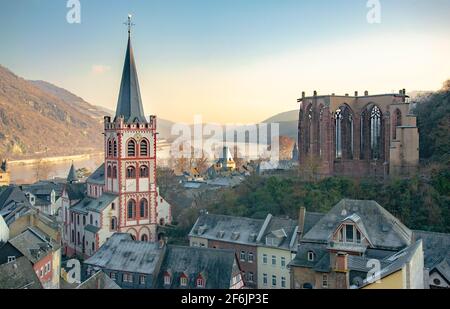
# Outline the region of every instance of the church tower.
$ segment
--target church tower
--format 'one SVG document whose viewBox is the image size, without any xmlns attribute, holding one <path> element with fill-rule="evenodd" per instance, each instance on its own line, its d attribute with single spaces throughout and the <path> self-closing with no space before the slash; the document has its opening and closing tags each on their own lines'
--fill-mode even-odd
<svg viewBox="0 0 450 309">
<path fill-rule="evenodd" d="M 140 92 L 137 71 L 131 41 L 131 16 L 128 16 L 128 42 L 115 118 L 105 117 L 104 126 L 105 170 L 105 192 L 118 195 L 118 231 L 131 234 L 136 240 L 147 241 L 157 241 L 156 229 L 157 223 L 157 198 L 156 175 L 156 116 L 145 117 Z"/>
</svg>

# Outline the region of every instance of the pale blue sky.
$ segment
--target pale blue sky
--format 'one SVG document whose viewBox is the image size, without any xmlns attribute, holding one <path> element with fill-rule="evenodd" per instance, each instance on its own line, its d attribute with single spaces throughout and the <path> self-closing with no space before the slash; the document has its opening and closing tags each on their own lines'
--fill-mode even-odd
<svg viewBox="0 0 450 309">
<path fill-rule="evenodd" d="M 450 0 L 381 0 L 382 14 L 381 24 L 368 24 L 366 18 L 367 13 L 366 0 L 86 0 L 81 0 L 81 24 L 69 24 L 66 20 L 66 0 L 0 0 L 0 64 L 28 79 L 43 79 L 68 89 L 92 103 L 115 109 L 126 42 L 126 29 L 123 24 L 128 13 L 134 14 L 133 41 L 146 113 L 155 113 L 164 118 L 187 121 L 192 120 L 193 114 L 202 114 L 205 121 L 234 122 L 259 121 L 275 113 L 297 108 L 296 99 L 302 91 L 325 93 L 339 93 L 368 90 L 372 92 L 386 92 L 403 88 L 414 90 L 437 89 L 446 78 L 450 78 L 450 18 Z"/>
</svg>

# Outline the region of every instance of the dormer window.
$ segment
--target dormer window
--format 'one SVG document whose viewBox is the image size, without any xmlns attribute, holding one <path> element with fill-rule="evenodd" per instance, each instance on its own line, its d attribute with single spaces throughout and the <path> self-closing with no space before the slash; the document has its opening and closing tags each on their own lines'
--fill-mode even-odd
<svg viewBox="0 0 450 309">
<path fill-rule="evenodd" d="M 308 251 L 307 257 L 308 259 L 309 260 L 307 261 L 314 262 L 315 258 L 315 253 L 312 251 Z"/>
<path fill-rule="evenodd" d="M 197 288 L 204 288 L 205 286 L 205 282 L 203 278 L 199 277 L 196 282 Z"/>
<path fill-rule="evenodd" d="M 338 240 L 339 242 L 348 243 L 361 243 L 361 241 L 362 237 L 360 232 L 356 227 L 355 225 L 351 224 L 343 224 L 341 228 L 338 233 Z"/>
<path fill-rule="evenodd" d="M 187 287 L 188 282 L 188 278 L 183 274 L 180 279 L 180 286 L 183 287 Z"/>
<path fill-rule="evenodd" d="M 171 278 L 170 274 L 166 273 L 164 276 L 164 285 L 170 285 L 171 283 Z"/>
</svg>

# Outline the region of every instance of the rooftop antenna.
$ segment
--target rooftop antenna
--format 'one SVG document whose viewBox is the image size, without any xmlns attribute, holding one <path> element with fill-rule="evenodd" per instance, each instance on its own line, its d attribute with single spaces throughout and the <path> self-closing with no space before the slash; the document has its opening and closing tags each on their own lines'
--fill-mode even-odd
<svg viewBox="0 0 450 309">
<path fill-rule="evenodd" d="M 128 14 L 128 18 L 126 22 L 124 23 L 128 28 L 128 35 L 130 38 L 131 34 L 131 28 L 136 25 L 133 23 L 132 22 L 132 15 L 130 14 Z"/>
</svg>

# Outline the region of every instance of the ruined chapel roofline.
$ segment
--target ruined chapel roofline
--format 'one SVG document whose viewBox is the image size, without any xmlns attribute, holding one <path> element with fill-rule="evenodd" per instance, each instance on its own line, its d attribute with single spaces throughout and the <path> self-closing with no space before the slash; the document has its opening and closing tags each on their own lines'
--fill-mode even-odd
<svg viewBox="0 0 450 309">
<path fill-rule="evenodd" d="M 369 95 L 368 91 L 364 91 L 364 95 L 358 95 L 358 92 L 354 92 L 356 93 L 352 96 L 348 94 L 342 95 L 337 95 L 333 93 L 332 94 L 322 95 L 318 95 L 316 91 L 315 90 L 312 96 L 306 96 L 305 92 L 302 92 L 302 97 L 297 100 L 299 103 L 307 99 L 315 99 L 332 98 L 330 97 L 337 98 L 346 98 L 357 99 L 372 98 L 388 96 L 410 98 L 407 94 L 406 96 L 406 91 L 407 90 L 403 89 L 396 93 L 387 93 L 381 94 Z"/>
</svg>

